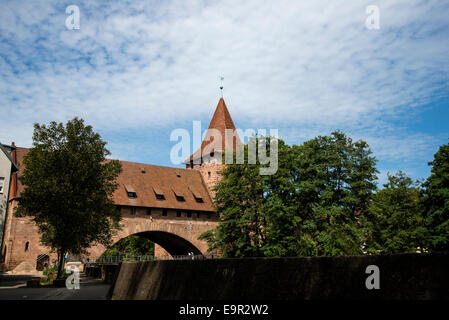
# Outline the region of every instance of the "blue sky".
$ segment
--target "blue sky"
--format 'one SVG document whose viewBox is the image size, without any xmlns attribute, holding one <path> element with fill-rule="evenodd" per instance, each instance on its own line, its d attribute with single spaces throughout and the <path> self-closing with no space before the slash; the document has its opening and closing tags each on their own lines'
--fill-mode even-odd
<svg viewBox="0 0 449 320">
<path fill-rule="evenodd" d="M 318 135 L 325 135 L 335 130 L 342 130 L 353 138 L 367 140 L 378 160 L 379 181 L 384 183 L 387 172 L 402 170 L 414 178 L 426 178 L 430 171 L 427 164 L 441 145 L 449 142 L 449 1 L 243 1 L 38 1 L 0 1 L 0 142 L 31 147 L 32 123 L 64 122 L 76 116 L 83 118 L 107 141 L 113 158 L 170 166 L 171 132 L 178 127 L 192 131 L 192 121 L 200 120 L 205 130 L 220 96 L 219 75 L 225 76 L 224 98 L 237 127 L 242 129 L 277 128 L 280 137 L 290 144 L 299 144 Z M 380 30 L 368 30 L 365 25 L 367 5 L 378 5 L 380 12 Z M 67 30 L 65 23 L 68 16 L 64 11 L 71 4 L 80 8 L 80 30 Z"/>
</svg>

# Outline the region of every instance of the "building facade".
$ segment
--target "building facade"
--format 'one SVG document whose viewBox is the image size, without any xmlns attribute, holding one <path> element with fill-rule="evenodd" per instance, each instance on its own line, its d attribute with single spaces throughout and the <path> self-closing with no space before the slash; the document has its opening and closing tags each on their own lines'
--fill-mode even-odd
<svg viewBox="0 0 449 320">
<path fill-rule="evenodd" d="M 0 248 L 3 248 L 4 235 L 6 218 L 8 207 L 8 203 L 9 193 L 10 187 L 11 175 L 18 170 L 16 165 L 11 157 L 11 152 L 15 149 L 14 145 L 10 146 L 4 145 L 0 143 L 0 244 L 1 244 Z M 0 263 L 3 262 L 5 252 L 0 249 Z"/>
<path fill-rule="evenodd" d="M 117 180 L 119 186 L 113 196 L 114 202 L 122 214 L 122 229 L 117 232 L 113 239 L 114 243 L 130 235 L 138 234 L 147 237 L 156 243 L 155 255 L 159 257 L 181 255 L 192 252 L 205 255 L 208 249 L 207 241 L 197 239 L 203 232 L 213 229 L 218 225 L 219 219 L 214 209 L 212 188 L 219 180 L 219 172 L 223 167 L 216 157 L 225 150 L 218 145 L 224 145 L 224 140 L 214 142 L 206 138 L 199 149 L 186 162 L 186 169 L 159 166 L 125 161 L 121 161 L 122 171 Z M 57 258 L 55 253 L 40 244 L 40 236 L 36 226 L 30 218 L 17 218 L 13 213 L 24 187 L 18 178 L 24 170 L 23 160 L 29 149 L 15 147 L 9 154 L 10 161 L 19 171 L 12 170 L 9 186 L 8 208 L 6 213 L 4 239 L 1 249 L 4 254 L 3 259 L 4 268 L 18 272 L 41 269 L 43 264 Z M 207 131 L 223 132 L 222 139 L 225 137 L 224 130 L 235 128 L 224 100 L 220 99 Z M 88 249 L 88 255 L 93 259 L 100 256 L 106 248 L 101 245 L 95 245 Z M 238 136 L 233 140 L 237 143 L 241 143 Z"/>
</svg>

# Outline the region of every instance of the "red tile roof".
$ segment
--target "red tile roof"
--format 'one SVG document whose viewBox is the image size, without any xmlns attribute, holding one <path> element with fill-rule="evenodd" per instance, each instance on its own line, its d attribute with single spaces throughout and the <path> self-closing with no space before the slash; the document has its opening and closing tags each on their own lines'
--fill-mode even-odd
<svg viewBox="0 0 449 320">
<path fill-rule="evenodd" d="M 223 151 L 225 144 L 225 137 L 226 129 L 236 130 L 236 128 L 223 98 L 220 98 L 217 106 L 209 125 L 208 130 L 212 129 L 216 129 L 221 135 L 221 141 L 216 140 L 212 139 L 208 139 L 208 133 L 206 133 L 206 138 L 202 142 L 201 147 L 190 156 L 186 161 L 187 163 L 194 159 L 200 158 L 202 153 L 206 147 L 206 146 L 210 145 L 209 149 L 213 149 L 215 153 L 215 151 Z M 242 143 L 238 135 L 233 138 L 232 150 L 236 152 L 236 145 Z"/>
<path fill-rule="evenodd" d="M 214 212 L 212 200 L 199 172 L 195 170 L 189 170 L 124 161 L 120 161 L 122 165 L 122 172 L 117 179 L 119 186 L 113 195 L 114 201 L 116 205 L 175 209 Z M 17 147 L 15 151 L 16 153 L 12 155 L 19 167 L 19 177 L 23 172 L 23 159 L 29 149 Z M 16 176 L 17 190 L 11 190 L 11 199 L 18 197 L 24 188 Z M 174 190 L 183 196 L 185 201 L 177 201 Z M 160 200 L 156 199 L 156 193 L 164 194 L 165 200 Z M 136 192 L 137 198 L 129 198 L 127 192 Z M 196 202 L 195 196 L 198 195 L 202 198 L 203 202 Z"/>
</svg>

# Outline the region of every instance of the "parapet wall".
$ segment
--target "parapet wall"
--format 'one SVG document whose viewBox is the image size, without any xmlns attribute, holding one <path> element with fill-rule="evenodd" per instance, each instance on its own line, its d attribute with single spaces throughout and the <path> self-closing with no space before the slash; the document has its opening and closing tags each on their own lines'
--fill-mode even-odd
<svg viewBox="0 0 449 320">
<path fill-rule="evenodd" d="M 304 299 L 449 299 L 449 254 L 405 254 L 395 255 L 295 258 L 267 258 L 196 260 L 172 260 L 141 262 L 125 262 L 121 264 L 120 271 L 111 291 L 113 299 L 180 300 L 252 300 L 256 299 L 281 300 Z M 365 282 L 370 273 L 366 274 L 366 268 L 370 265 L 376 265 L 379 269 L 380 289 L 367 289 Z"/>
</svg>

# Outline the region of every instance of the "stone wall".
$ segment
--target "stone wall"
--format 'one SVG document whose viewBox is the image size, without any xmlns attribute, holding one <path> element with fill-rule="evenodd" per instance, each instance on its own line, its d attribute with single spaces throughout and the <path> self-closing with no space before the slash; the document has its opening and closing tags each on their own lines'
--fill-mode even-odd
<svg viewBox="0 0 449 320">
<path fill-rule="evenodd" d="M 127 236 L 143 232 L 163 232 L 177 236 L 192 244 L 200 253 L 206 254 L 208 247 L 207 242 L 198 240 L 199 235 L 208 230 L 215 228 L 218 224 L 218 220 L 215 213 L 204 213 L 195 212 L 188 216 L 186 211 L 181 211 L 181 215 L 179 218 L 177 211 L 172 209 L 167 209 L 165 216 L 162 209 L 151 209 L 151 215 L 148 215 L 146 208 L 137 208 L 132 215 L 129 207 L 121 207 L 122 219 L 121 223 L 123 227 L 113 238 L 114 243 Z M 13 212 L 18 203 L 17 200 L 13 200 L 8 208 L 5 231 L 4 244 L 2 248 L 2 252 L 6 252 L 5 262 L 4 264 L 7 270 L 14 270 L 20 263 L 25 262 L 36 267 L 36 260 L 40 254 L 48 254 L 50 264 L 53 259 L 57 259 L 57 253 L 50 253 L 50 248 L 41 245 L 37 225 L 29 218 L 19 218 L 14 216 Z M 103 245 L 95 245 L 87 250 L 92 262 L 103 253 L 106 249 Z M 157 247 L 156 254 L 163 259 L 168 253 L 162 247 Z M 187 254 L 187 252 L 181 254 Z"/>
<path fill-rule="evenodd" d="M 220 259 L 199 261 L 191 260 L 174 260 L 143 262 L 123 262 L 112 290 L 112 299 L 182 300 L 248 300 L 255 299 L 281 300 L 306 299 L 449 299 L 449 254 L 406 254 L 402 255 L 295 258 Z M 380 289 L 367 290 L 365 282 L 370 275 L 365 272 L 368 265 L 377 265 L 380 271 Z"/>
</svg>

